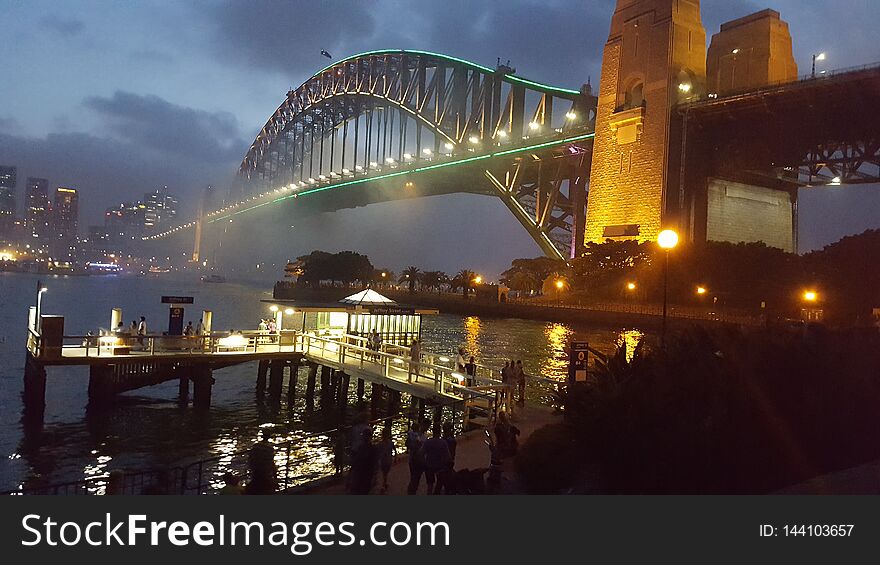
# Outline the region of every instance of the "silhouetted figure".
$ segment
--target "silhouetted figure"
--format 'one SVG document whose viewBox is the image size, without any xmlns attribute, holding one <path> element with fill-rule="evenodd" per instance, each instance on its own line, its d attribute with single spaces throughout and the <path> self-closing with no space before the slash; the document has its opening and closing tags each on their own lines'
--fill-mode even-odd
<svg viewBox="0 0 880 565">
<path fill-rule="evenodd" d="M 274 448 L 269 441 L 269 434 L 264 429 L 262 440 L 252 447 L 248 455 L 248 462 L 250 474 L 250 481 L 245 488 L 245 493 L 249 495 L 259 495 L 274 494 L 277 488 L 277 472 L 274 459 Z"/>
<path fill-rule="evenodd" d="M 416 494 L 424 469 L 424 455 L 422 449 L 425 439 L 421 424 L 417 422 L 413 424 L 412 429 L 408 432 L 407 437 L 406 446 L 409 459 L 410 479 L 407 491 L 409 495 Z"/>
<path fill-rule="evenodd" d="M 364 495 L 369 494 L 374 482 L 375 472 L 377 460 L 377 456 L 376 448 L 372 441 L 372 433 L 370 429 L 364 429 L 362 433 L 362 438 L 357 450 L 353 451 L 349 487 L 352 494 Z"/>
</svg>

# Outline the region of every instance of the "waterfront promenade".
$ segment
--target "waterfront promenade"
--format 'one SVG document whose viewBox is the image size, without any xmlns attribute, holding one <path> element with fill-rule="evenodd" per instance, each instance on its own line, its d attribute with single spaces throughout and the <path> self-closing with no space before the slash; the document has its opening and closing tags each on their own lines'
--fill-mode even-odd
<svg viewBox="0 0 880 565">
<path fill-rule="evenodd" d="M 486 432 L 482 428 L 464 433 L 457 438 L 455 470 L 489 468 L 490 454 L 486 442 Z M 546 425 L 562 421 L 562 415 L 549 407 L 529 403 L 515 410 L 511 419 L 514 425 L 520 429 L 519 443 L 521 447 L 533 432 Z M 407 453 L 399 453 L 394 459 L 389 476 L 387 495 L 406 495 L 409 482 L 409 468 Z M 311 494 L 334 495 L 348 494 L 346 483 L 347 474 L 304 486 L 296 490 L 296 494 Z M 506 458 L 503 463 L 503 471 L 500 492 L 506 494 L 525 494 L 525 489 L 517 473 L 513 458 Z M 377 472 L 375 485 L 370 494 L 382 494 L 382 482 L 381 473 Z M 426 483 L 423 477 L 417 494 L 426 494 Z"/>
</svg>

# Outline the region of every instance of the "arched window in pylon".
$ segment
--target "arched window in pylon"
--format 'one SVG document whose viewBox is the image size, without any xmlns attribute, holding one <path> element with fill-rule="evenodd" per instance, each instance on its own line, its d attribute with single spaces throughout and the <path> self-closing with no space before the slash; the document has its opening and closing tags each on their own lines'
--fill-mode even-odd
<svg viewBox="0 0 880 565">
<path fill-rule="evenodd" d="M 644 88 L 644 83 L 640 80 L 633 80 L 624 93 L 623 110 L 639 107 L 645 107 Z"/>
</svg>

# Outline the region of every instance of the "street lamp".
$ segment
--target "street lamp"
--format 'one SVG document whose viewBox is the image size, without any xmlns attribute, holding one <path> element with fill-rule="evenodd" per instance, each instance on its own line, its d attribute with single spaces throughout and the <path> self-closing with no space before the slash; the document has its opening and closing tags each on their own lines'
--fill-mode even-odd
<svg viewBox="0 0 880 565">
<path fill-rule="evenodd" d="M 42 296 L 48 289 L 43 285 L 41 281 L 38 281 L 37 286 L 38 291 L 37 296 L 35 316 L 35 328 L 38 333 L 41 333 L 41 308 Z"/>
<path fill-rule="evenodd" d="M 476 276 L 473 281 L 474 283 L 478 285 L 481 284 L 482 280 L 482 277 L 480 276 Z"/>
<path fill-rule="evenodd" d="M 632 291 L 634 291 L 636 288 L 636 284 L 633 282 L 628 282 L 626 286 L 627 290 Z"/>
<path fill-rule="evenodd" d="M 812 55 L 812 65 L 811 78 L 816 78 L 816 61 L 824 61 L 826 58 L 826 53 L 822 52 L 822 53 Z"/>
<path fill-rule="evenodd" d="M 704 295 L 707 293 L 707 289 L 706 288 L 702 286 L 698 286 L 696 289 L 696 293 L 699 295 Z"/>
<path fill-rule="evenodd" d="M 565 285 L 564 281 L 561 279 L 557 279 L 555 283 L 556 288 L 556 292 L 557 302 L 558 304 L 560 301 L 560 293 L 563 289 Z"/>
<path fill-rule="evenodd" d="M 662 315 L 661 338 L 661 347 L 665 349 L 665 340 L 667 320 L 668 286 L 669 256 L 669 252 L 677 246 L 679 238 L 678 234 L 672 230 L 668 229 L 659 232 L 657 241 L 659 246 L 665 251 L 664 266 L 663 306 Z"/>
<path fill-rule="evenodd" d="M 810 290 L 806 291 L 805 290 L 803 297 L 805 301 L 810 302 L 816 302 L 818 298 L 818 294 L 814 291 Z"/>
</svg>

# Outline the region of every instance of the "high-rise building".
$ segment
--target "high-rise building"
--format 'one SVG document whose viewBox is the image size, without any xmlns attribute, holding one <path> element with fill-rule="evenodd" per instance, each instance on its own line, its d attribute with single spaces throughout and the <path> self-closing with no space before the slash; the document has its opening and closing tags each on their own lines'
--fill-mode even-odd
<svg viewBox="0 0 880 565">
<path fill-rule="evenodd" d="M 166 185 L 162 189 L 158 189 L 152 193 L 145 193 L 144 198 L 145 211 L 144 216 L 144 225 L 146 232 L 152 232 L 162 225 L 171 223 L 176 215 L 177 211 L 178 201 L 176 197 L 168 193 L 168 189 Z"/>
<path fill-rule="evenodd" d="M 26 236 L 32 246 L 43 248 L 47 247 L 51 238 L 52 231 L 51 216 L 51 205 L 49 197 L 48 180 L 43 178 L 28 177 L 26 182 L 25 191 L 26 205 L 24 217 Z"/>
<path fill-rule="evenodd" d="M 135 203 L 124 203 L 116 207 L 107 208 L 105 212 L 105 220 L 104 225 L 111 248 L 119 252 L 130 252 L 135 244 L 144 235 L 146 205 L 140 201 Z"/>
<path fill-rule="evenodd" d="M 17 182 L 17 169 L 13 166 L 0 166 L 0 239 L 8 239 L 12 236 L 13 226 L 15 221 L 16 209 L 15 191 Z"/>
<path fill-rule="evenodd" d="M 78 225 L 78 191 L 72 188 L 58 187 L 55 192 L 54 203 L 52 211 L 53 235 L 55 239 L 54 254 L 63 260 L 72 258 L 75 254 Z"/>
</svg>

